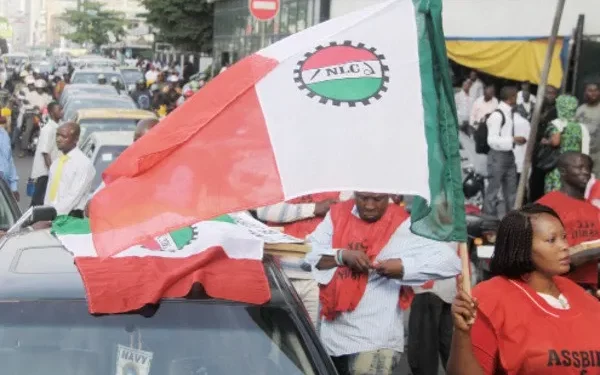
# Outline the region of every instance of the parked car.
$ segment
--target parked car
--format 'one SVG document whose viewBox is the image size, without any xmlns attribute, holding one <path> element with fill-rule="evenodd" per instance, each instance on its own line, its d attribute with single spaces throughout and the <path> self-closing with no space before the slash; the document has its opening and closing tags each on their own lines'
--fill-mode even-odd
<svg viewBox="0 0 600 375">
<path fill-rule="evenodd" d="M 120 68 L 121 73 L 125 81 L 127 90 L 130 92 L 135 90 L 136 83 L 140 80 L 145 80 L 144 74 L 137 68 L 133 67 L 127 67 L 125 68 Z"/>
<path fill-rule="evenodd" d="M 84 142 L 88 136 L 94 132 L 105 131 L 134 131 L 138 121 L 144 119 L 155 119 L 156 115 L 153 112 L 136 109 L 124 109 L 102 108 L 100 109 L 84 109 L 78 111 L 74 119 L 81 127 L 80 144 Z"/>
<path fill-rule="evenodd" d="M 75 119 L 77 115 L 77 111 L 84 109 L 88 109 L 103 108 L 108 110 L 125 109 L 137 109 L 136 105 L 130 97 L 118 97 L 120 96 L 109 97 L 101 95 L 93 95 L 79 96 L 79 95 L 64 105 L 64 121 L 71 121 Z"/>
<path fill-rule="evenodd" d="M 164 299 L 157 305 L 148 305 L 144 308 L 125 314 L 90 315 L 84 287 L 71 255 L 48 230 L 32 230 L 6 235 L 0 242 L 0 318 L 0 359 L 4 374 L 112 374 L 122 361 L 117 349 L 126 347 L 144 359 L 152 358 L 143 374 L 266 374 L 271 375 L 336 374 L 336 370 L 321 344 L 295 291 L 275 261 L 266 254 L 263 263 L 271 291 L 272 299 L 261 306 L 210 298 L 199 288 L 195 288 L 184 298 Z M 140 373 L 132 369 L 128 374 Z"/>
<path fill-rule="evenodd" d="M 70 84 L 65 86 L 60 98 L 59 103 L 64 107 L 69 98 L 76 97 L 80 95 L 86 95 L 90 94 L 95 95 L 118 96 L 116 89 L 110 85 L 86 84 Z"/>
<path fill-rule="evenodd" d="M 102 173 L 127 147 L 133 143 L 134 131 L 102 131 L 105 129 L 100 129 L 89 134 L 87 138 L 81 145 L 81 149 L 85 155 L 89 157 L 95 167 L 96 173 L 91 188 L 90 193 L 95 191 L 102 181 Z"/>
</svg>

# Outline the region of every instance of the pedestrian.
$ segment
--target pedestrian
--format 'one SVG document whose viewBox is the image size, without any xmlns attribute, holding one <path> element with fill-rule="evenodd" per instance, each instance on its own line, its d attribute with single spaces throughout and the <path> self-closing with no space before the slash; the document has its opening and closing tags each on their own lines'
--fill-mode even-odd
<svg viewBox="0 0 600 375">
<path fill-rule="evenodd" d="M 453 328 L 451 305 L 456 295 L 456 278 L 447 279 L 427 282 L 422 287 L 413 287 L 415 294 L 410 310 L 408 330 L 408 361 L 412 375 L 438 375 L 440 361 L 445 370 L 450 353 Z"/>
<path fill-rule="evenodd" d="M 41 128 L 36 149 L 33 160 L 31 177 L 35 182 L 35 187 L 31 202 L 31 206 L 43 205 L 47 187 L 49 171 L 51 164 L 58 159 L 60 155 L 56 141 L 56 133 L 58 128 L 58 124 L 61 120 L 63 116 L 63 111 L 61 106 L 56 102 L 52 102 L 48 105 L 49 117 L 47 123 Z"/>
<path fill-rule="evenodd" d="M 536 201 L 544 195 L 544 188 L 546 171 L 538 167 L 537 168 L 538 161 L 537 156 L 542 140 L 551 121 L 557 118 L 556 102 L 556 98 L 558 94 L 558 88 L 551 86 L 547 86 L 543 104 L 542 102 L 541 114 L 534 146 L 534 151 L 532 155 L 532 168 L 529 180 L 529 202 L 533 202 Z"/>
<path fill-rule="evenodd" d="M 282 227 L 284 233 L 303 240 L 315 230 L 329 211 L 331 206 L 339 201 L 340 197 L 339 192 L 306 195 L 289 201 L 256 209 L 257 218 L 273 226 Z M 318 283 L 314 279 L 310 271 L 310 267 L 303 258 L 289 257 L 281 257 L 280 262 L 287 276 L 296 290 L 306 309 L 312 321 L 316 325 L 318 321 L 319 291 Z"/>
<path fill-rule="evenodd" d="M 365 192 L 354 192 L 354 198 L 331 206 L 330 211 L 309 238 L 313 250 L 306 256 L 316 281 L 320 284 L 319 296 L 321 307 L 319 327 L 320 338 L 340 375 L 356 375 L 361 374 L 384 375 L 397 373 L 404 348 L 403 308 L 407 308 L 410 302 L 404 299 L 410 295 L 408 285 L 421 285 L 433 278 L 451 278 L 460 272 L 460 260 L 447 243 L 438 242 L 414 235 L 410 230 L 409 214 L 399 205 L 389 203 L 390 195 Z"/>
<path fill-rule="evenodd" d="M 569 151 L 560 156 L 557 169 L 561 178 L 560 190 L 551 192 L 543 196 L 538 203 L 548 206 L 555 210 L 561 219 L 566 231 L 569 246 L 574 246 L 587 241 L 600 240 L 600 211 L 591 203 L 585 199 L 586 188 L 590 179 L 593 162 L 589 156 L 579 152 Z M 588 289 L 597 290 L 598 282 L 598 257 L 585 264 L 572 268 L 568 277 Z"/>
<path fill-rule="evenodd" d="M 89 159 L 77 146 L 80 134 L 80 128 L 78 124 L 73 122 L 68 122 L 57 128 L 56 141 L 58 149 L 61 153 L 58 159 L 53 162 L 50 168 L 48 186 L 43 204 L 54 206 L 58 215 L 69 215 L 82 218 L 85 205 L 91 186 L 94 177 L 96 172 L 92 163 Z"/>
<path fill-rule="evenodd" d="M 488 142 L 490 149 L 488 156 L 488 167 L 489 183 L 485 193 L 483 210 L 487 215 L 498 216 L 498 195 L 501 189 L 505 205 L 506 213 L 511 210 L 515 201 L 517 185 L 517 180 L 515 160 L 513 150 L 515 145 L 524 145 L 527 139 L 522 136 L 514 136 L 513 108 L 516 104 L 517 91 L 516 87 L 507 86 L 502 88 L 500 93 L 501 101 L 498 107 L 498 111 L 493 112 L 487 120 L 488 132 Z"/>
<path fill-rule="evenodd" d="M 19 179 L 13 158 L 10 137 L 4 127 L 0 126 L 0 176 L 7 184 L 12 192 L 16 200 L 19 201 L 20 197 L 18 190 L 18 181 Z M 0 117 L 0 125 L 2 125 L 6 123 L 6 119 L 4 117 Z"/>
<path fill-rule="evenodd" d="M 469 93 L 472 85 L 471 81 L 467 79 L 463 83 L 460 90 L 455 95 L 455 100 L 457 112 L 457 115 L 459 126 L 469 122 L 469 118 L 471 111 L 473 101 Z"/>
<path fill-rule="evenodd" d="M 541 144 L 548 145 L 559 150 L 560 153 L 570 152 L 568 151 L 581 152 L 588 155 L 590 146 L 590 135 L 586 126 L 576 121 L 575 116 L 578 104 L 577 100 L 574 96 L 568 95 L 562 95 L 557 98 L 556 103 L 558 118 L 552 121 L 547 129 L 546 137 L 541 140 Z M 556 190 L 560 190 L 561 178 L 559 170 L 557 167 L 546 173 L 545 180 L 545 193 Z"/>
<path fill-rule="evenodd" d="M 596 177 L 600 177 L 600 91 L 598 83 L 593 82 L 585 85 L 584 99 L 585 103 L 578 108 L 576 112 L 576 120 L 581 123 L 585 124 L 589 132 L 591 141 L 590 146 L 590 155 L 594 163 L 594 168 L 593 173 Z"/>
<path fill-rule="evenodd" d="M 475 286 L 471 296 L 461 289 L 452 307 L 455 330 L 453 336 L 451 355 L 448 366 L 448 375 L 479 374 L 561 375 L 570 374 L 598 374 L 597 354 L 600 350 L 600 305 L 596 299 L 570 280 L 561 276 L 570 269 L 568 244 L 565 234 L 565 229 L 558 214 L 550 208 L 539 204 L 532 204 L 510 213 L 502 220 L 497 233 L 494 256 L 489 267 L 494 277 Z"/>
<path fill-rule="evenodd" d="M 523 106 L 516 106 L 514 110 L 513 116 L 514 128 L 514 135 L 522 137 L 527 141 L 529 139 L 529 135 L 531 128 L 530 123 L 528 119 L 528 114 Z M 515 161 L 517 174 L 517 181 L 520 181 L 521 176 L 527 147 L 525 143 L 520 145 L 515 145 L 513 152 L 515 157 Z"/>
<path fill-rule="evenodd" d="M 469 79 L 472 83 L 472 86 L 470 92 L 471 97 L 472 101 L 473 102 L 484 94 L 484 85 L 482 81 L 479 77 L 478 71 L 472 70 L 469 75 Z"/>
<path fill-rule="evenodd" d="M 495 96 L 495 88 L 492 84 L 484 88 L 484 94 L 475 100 L 472 107 L 470 114 L 469 122 L 473 127 L 477 127 L 483 120 L 497 108 L 499 103 L 497 98 Z"/>
<path fill-rule="evenodd" d="M 527 114 L 526 119 L 530 121 L 536 102 L 536 98 L 531 93 L 531 86 L 530 82 L 523 82 L 521 85 L 521 89 L 518 93 L 517 98 L 517 105 L 523 107 Z"/>
</svg>

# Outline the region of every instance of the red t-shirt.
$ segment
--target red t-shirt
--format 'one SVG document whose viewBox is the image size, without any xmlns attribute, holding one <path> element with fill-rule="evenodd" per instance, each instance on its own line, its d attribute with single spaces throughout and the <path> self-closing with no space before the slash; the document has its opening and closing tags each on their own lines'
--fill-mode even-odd
<svg viewBox="0 0 600 375">
<path fill-rule="evenodd" d="M 555 277 L 555 283 L 570 305 L 568 310 L 555 309 L 524 282 L 500 277 L 495 277 L 490 280 L 479 284 L 473 289 L 473 296 L 479 300 L 478 315 L 471 331 L 471 336 L 474 353 L 485 374 L 530 375 L 600 375 L 600 305 L 597 300 L 567 278 Z"/>
<path fill-rule="evenodd" d="M 562 192 L 554 191 L 543 196 L 538 203 L 548 206 L 555 210 L 561 219 L 565 228 L 569 245 L 574 246 L 583 242 L 600 239 L 600 210 L 588 202 L 570 197 Z M 593 285 L 598 285 L 598 261 L 592 261 L 577 267 L 575 271 L 567 275 L 569 278 L 578 283 Z"/>
</svg>

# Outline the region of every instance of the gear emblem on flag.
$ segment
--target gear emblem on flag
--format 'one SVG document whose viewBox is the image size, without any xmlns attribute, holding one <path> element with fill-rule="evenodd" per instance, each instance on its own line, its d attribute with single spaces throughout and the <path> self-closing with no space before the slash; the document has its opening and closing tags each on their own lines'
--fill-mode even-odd
<svg viewBox="0 0 600 375">
<path fill-rule="evenodd" d="M 318 98 L 320 104 L 326 104 L 330 103 L 335 106 L 341 106 L 344 102 L 350 107 L 356 107 L 359 102 L 365 106 L 371 104 L 373 99 L 378 100 L 382 97 L 382 93 L 386 92 L 389 79 L 389 67 L 384 63 L 385 58 L 384 54 L 379 54 L 375 48 L 369 48 L 363 43 L 353 44 L 350 40 L 342 43 L 332 42 L 327 46 L 317 46 L 313 52 L 306 53 L 304 59 L 298 62 L 297 67 L 294 71 L 294 80 L 300 90 L 304 90 L 309 98 Z"/>
<path fill-rule="evenodd" d="M 162 251 L 172 251 L 181 250 L 184 248 L 197 238 L 197 230 L 193 227 L 189 226 L 171 232 L 167 234 L 142 243 L 141 246 L 149 250 Z"/>
</svg>

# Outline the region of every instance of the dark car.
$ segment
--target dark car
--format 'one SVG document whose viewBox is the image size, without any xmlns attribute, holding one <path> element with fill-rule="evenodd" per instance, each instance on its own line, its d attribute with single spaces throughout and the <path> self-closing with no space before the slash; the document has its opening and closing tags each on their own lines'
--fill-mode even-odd
<svg viewBox="0 0 600 375">
<path fill-rule="evenodd" d="M 199 288 L 185 298 L 164 300 L 158 305 L 148 305 L 140 310 L 125 314 L 90 315 L 81 278 L 74 264 L 72 256 L 48 230 L 33 230 L 7 235 L 0 242 L 0 358 L 3 373 L 13 375 L 24 374 L 83 374 L 90 375 L 115 373 L 115 369 L 123 365 L 124 359 L 149 366 L 148 372 L 137 369 L 130 374 L 185 375 L 200 374 L 336 374 L 333 365 L 320 343 L 305 311 L 287 279 L 270 256 L 265 256 L 264 265 L 272 293 L 271 301 L 261 306 L 211 299 Z"/>
</svg>

